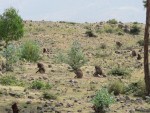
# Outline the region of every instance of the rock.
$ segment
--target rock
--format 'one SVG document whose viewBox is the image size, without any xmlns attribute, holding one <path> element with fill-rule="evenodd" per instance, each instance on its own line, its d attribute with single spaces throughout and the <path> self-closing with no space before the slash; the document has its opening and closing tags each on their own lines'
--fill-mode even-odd
<svg viewBox="0 0 150 113">
<path fill-rule="evenodd" d="M 34 97 L 32 96 L 28 96 L 29 99 L 34 99 Z"/>
<path fill-rule="evenodd" d="M 31 101 L 27 101 L 26 104 L 31 104 L 33 102 Z"/>
<path fill-rule="evenodd" d="M 42 107 L 38 106 L 37 109 L 38 110 L 42 110 Z"/>
</svg>

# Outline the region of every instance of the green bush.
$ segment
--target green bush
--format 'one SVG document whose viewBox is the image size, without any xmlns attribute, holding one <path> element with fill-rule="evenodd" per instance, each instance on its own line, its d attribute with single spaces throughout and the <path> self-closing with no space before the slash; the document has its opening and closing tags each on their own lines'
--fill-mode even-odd
<svg viewBox="0 0 150 113">
<path fill-rule="evenodd" d="M 140 46 L 144 46 L 144 40 L 140 40 L 137 42 L 139 45 Z M 150 46 L 150 42 L 149 40 L 149 44 Z"/>
<path fill-rule="evenodd" d="M 8 45 L 5 49 L 2 54 L 3 54 L 3 55 L 6 59 L 6 71 L 13 71 L 13 66 L 18 60 L 19 62 L 20 57 L 19 56 L 19 50 L 13 45 Z"/>
<path fill-rule="evenodd" d="M 97 92 L 95 97 L 93 99 L 94 109 L 96 113 L 105 113 L 106 109 L 112 104 L 116 101 L 115 100 L 112 94 L 109 94 L 108 90 L 104 88 L 103 88 Z"/>
<path fill-rule="evenodd" d="M 111 19 L 107 21 L 107 23 L 112 24 L 117 24 L 118 22 L 118 21 L 114 19 Z"/>
<path fill-rule="evenodd" d="M 57 96 L 51 93 L 45 92 L 43 94 L 43 98 L 46 99 L 53 99 L 53 100 L 57 99 Z"/>
<path fill-rule="evenodd" d="M 113 91 L 114 95 L 118 95 L 124 93 L 125 86 L 124 86 L 123 82 L 120 81 L 120 80 L 116 80 L 112 82 L 108 85 L 108 90 L 111 94 Z"/>
<path fill-rule="evenodd" d="M 23 81 L 18 80 L 15 76 L 9 75 L 4 76 L 0 77 L 0 84 L 4 85 L 17 86 L 24 86 L 25 85 Z"/>
<path fill-rule="evenodd" d="M 130 34 L 137 35 L 141 32 L 139 31 L 141 31 L 139 26 L 137 25 L 139 24 L 134 24 L 131 26 L 130 33 Z"/>
<path fill-rule="evenodd" d="M 79 44 L 76 40 L 75 42 L 73 42 L 72 46 L 69 52 L 68 51 L 68 55 L 66 63 L 70 65 L 74 71 L 75 70 L 78 69 L 86 63 L 87 61 L 83 53 L 80 43 Z"/>
<path fill-rule="evenodd" d="M 135 96 L 144 97 L 146 94 L 146 89 L 144 80 L 140 80 L 136 82 L 134 82 L 128 85 L 125 89 L 126 94 L 131 94 L 132 92 Z"/>
<path fill-rule="evenodd" d="M 25 42 L 21 48 L 21 58 L 28 60 L 26 61 L 37 62 L 35 61 L 39 60 L 40 56 L 40 48 L 38 44 L 36 42 L 32 41 L 29 41 Z"/>
<path fill-rule="evenodd" d="M 89 30 L 85 32 L 86 36 L 89 37 L 96 37 L 96 36 L 93 32 L 92 30 Z"/>
<path fill-rule="evenodd" d="M 119 68 L 117 67 L 112 69 L 107 73 L 110 75 L 118 76 L 122 76 L 125 77 L 130 75 L 129 70 L 123 68 Z"/>
<path fill-rule="evenodd" d="M 60 52 L 54 57 L 55 64 L 56 63 L 66 63 L 67 61 L 67 56 L 63 54 Z"/>
<path fill-rule="evenodd" d="M 107 33 L 114 33 L 115 31 L 113 27 L 109 25 L 105 25 L 104 27 L 104 31 Z"/>
<path fill-rule="evenodd" d="M 40 90 L 41 89 L 51 89 L 52 87 L 49 83 L 45 83 L 45 82 L 38 80 L 36 80 L 31 83 L 31 88 L 34 89 Z"/>
</svg>

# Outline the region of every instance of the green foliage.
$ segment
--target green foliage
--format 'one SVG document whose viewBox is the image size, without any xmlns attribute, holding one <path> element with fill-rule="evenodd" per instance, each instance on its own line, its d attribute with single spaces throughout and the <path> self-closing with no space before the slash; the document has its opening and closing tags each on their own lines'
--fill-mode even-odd
<svg viewBox="0 0 150 113">
<path fill-rule="evenodd" d="M 23 81 L 18 80 L 15 76 L 10 75 L 6 75 L 1 77 L 0 78 L 0 84 L 4 85 L 17 86 L 24 86 L 25 85 Z"/>
<path fill-rule="evenodd" d="M 68 57 L 60 52 L 55 56 L 55 60 L 54 58 L 56 64 L 57 63 L 66 63 L 67 61 L 66 57 L 67 58 Z"/>
<path fill-rule="evenodd" d="M 11 8 L 6 9 L 2 15 L 0 17 L 0 40 L 4 40 L 6 43 L 6 45 L 9 41 L 21 39 L 19 38 L 23 37 L 24 31 L 24 26 L 22 18 L 18 15 L 18 11 L 15 10 L 17 9 L 15 9 L 11 7 Z"/>
<path fill-rule="evenodd" d="M 35 62 L 40 59 L 40 48 L 38 44 L 36 42 L 32 41 L 29 41 L 25 42 L 21 48 L 21 58 L 26 59 L 28 61 Z"/>
<path fill-rule="evenodd" d="M 119 80 L 116 80 L 112 82 L 108 85 L 108 90 L 111 94 L 113 91 L 114 95 L 118 95 L 124 93 L 124 89 L 125 89 L 124 83 Z"/>
<path fill-rule="evenodd" d="M 31 83 L 31 88 L 34 89 L 40 90 L 41 89 L 51 89 L 52 87 L 49 83 L 45 83 L 45 82 L 38 80 L 36 80 Z"/>
<path fill-rule="evenodd" d="M 51 93 L 45 92 L 43 94 L 43 98 L 46 99 L 53 99 L 53 100 L 57 99 L 57 96 Z"/>
<path fill-rule="evenodd" d="M 129 70 L 122 68 L 117 67 L 112 69 L 107 73 L 110 75 L 118 76 L 122 76 L 125 77 L 130 75 L 130 74 Z"/>
<path fill-rule="evenodd" d="M 105 25 L 104 27 L 104 31 L 107 33 L 114 33 L 115 32 L 115 28 L 109 25 Z"/>
<path fill-rule="evenodd" d="M 112 24 L 117 24 L 119 22 L 117 20 L 113 19 L 109 20 L 108 19 L 107 23 Z"/>
<path fill-rule="evenodd" d="M 72 46 L 69 52 L 68 51 L 67 64 L 69 64 L 72 68 L 73 69 L 75 70 L 78 69 L 86 63 L 87 61 L 82 51 L 80 43 L 79 44 L 76 40 L 75 42 L 73 42 Z"/>
<path fill-rule="evenodd" d="M 140 46 L 144 46 L 144 40 L 142 40 L 144 39 L 140 40 L 137 42 Z M 149 46 L 150 44 L 150 39 L 149 41 Z"/>
<path fill-rule="evenodd" d="M 130 84 L 125 88 L 125 92 L 128 94 L 129 94 L 133 93 L 135 96 L 144 97 L 146 94 L 146 89 L 144 80 L 140 80 L 136 82 L 134 82 Z"/>
<path fill-rule="evenodd" d="M 89 30 L 85 32 L 86 36 L 89 37 L 96 37 L 96 34 L 95 36 L 92 30 Z"/>
<path fill-rule="evenodd" d="M 96 112 L 105 112 L 105 109 L 109 107 L 109 106 L 115 102 L 115 100 L 112 94 L 109 94 L 108 90 L 104 88 L 103 88 L 97 92 L 95 98 L 94 96 L 93 101 L 94 107 Z"/>
<path fill-rule="evenodd" d="M 147 6 L 147 1 L 145 0 L 143 0 L 144 7 L 146 8 Z"/>
<path fill-rule="evenodd" d="M 5 58 L 6 58 L 6 70 L 8 71 L 12 71 L 13 69 L 13 64 L 15 64 L 18 60 L 19 62 L 19 57 L 20 59 L 19 54 L 19 50 L 13 45 L 9 45 L 4 49 L 6 50 L 2 52 L 4 53 L 2 53 Z"/>
<path fill-rule="evenodd" d="M 138 35 L 140 32 L 141 31 L 139 26 L 137 25 L 139 24 L 134 24 L 131 26 L 130 33 L 130 34 L 134 35 Z"/>
</svg>

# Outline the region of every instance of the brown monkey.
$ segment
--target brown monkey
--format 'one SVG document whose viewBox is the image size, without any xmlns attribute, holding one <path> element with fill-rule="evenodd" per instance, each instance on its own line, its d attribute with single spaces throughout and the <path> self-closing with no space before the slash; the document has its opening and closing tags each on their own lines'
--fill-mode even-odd
<svg viewBox="0 0 150 113">
<path fill-rule="evenodd" d="M 119 48 L 120 47 L 122 46 L 122 43 L 117 41 L 116 44 Z"/>
<path fill-rule="evenodd" d="M 137 59 L 137 60 L 141 60 L 142 58 L 140 54 L 138 54 Z"/>
<path fill-rule="evenodd" d="M 37 63 L 37 67 L 39 68 L 37 72 L 36 73 L 38 72 L 42 74 L 45 73 L 45 69 L 43 64 L 41 63 Z"/>
<path fill-rule="evenodd" d="M 46 48 L 43 48 L 43 53 L 46 53 L 47 52 Z"/>
<path fill-rule="evenodd" d="M 19 109 L 18 108 L 17 103 L 14 103 L 12 106 L 13 113 L 19 113 Z"/>
<path fill-rule="evenodd" d="M 101 74 L 104 78 L 105 77 L 107 76 L 103 74 L 105 73 L 103 73 L 101 68 L 99 67 L 101 66 L 95 66 L 95 73 L 92 75 L 95 77 L 99 77 Z"/>
<path fill-rule="evenodd" d="M 137 55 L 135 50 L 132 50 L 132 53 L 131 53 L 133 57 Z"/>
<path fill-rule="evenodd" d="M 73 78 L 82 78 L 83 77 L 83 73 L 81 69 L 77 69 L 73 72 L 77 75 Z"/>
</svg>

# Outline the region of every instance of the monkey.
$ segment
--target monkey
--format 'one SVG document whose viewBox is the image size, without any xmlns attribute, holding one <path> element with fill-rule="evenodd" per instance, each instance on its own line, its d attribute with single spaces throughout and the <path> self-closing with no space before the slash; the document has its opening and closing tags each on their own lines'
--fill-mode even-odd
<svg viewBox="0 0 150 113">
<path fill-rule="evenodd" d="M 43 48 L 43 53 L 46 53 L 47 52 L 46 48 Z"/>
<path fill-rule="evenodd" d="M 37 72 L 35 73 L 40 72 L 41 74 L 45 73 L 45 69 L 43 64 L 41 63 L 37 63 L 37 67 L 39 68 Z"/>
<path fill-rule="evenodd" d="M 101 74 L 104 78 L 105 77 L 107 76 L 102 72 L 102 68 L 101 70 L 100 66 L 95 66 L 95 73 L 92 75 L 95 77 L 99 77 Z"/>
<path fill-rule="evenodd" d="M 12 106 L 13 113 L 19 113 L 19 109 L 18 108 L 17 103 L 14 103 Z"/>
<path fill-rule="evenodd" d="M 73 72 L 77 75 L 73 78 L 82 78 L 83 77 L 83 73 L 81 69 L 77 69 Z"/>
<path fill-rule="evenodd" d="M 135 50 L 132 50 L 132 55 L 133 57 L 137 55 Z"/>
<path fill-rule="evenodd" d="M 140 54 L 138 54 L 137 59 L 137 60 L 141 60 L 142 58 Z"/>
<path fill-rule="evenodd" d="M 122 46 L 122 43 L 117 41 L 116 44 L 119 48 L 120 47 Z"/>
</svg>

